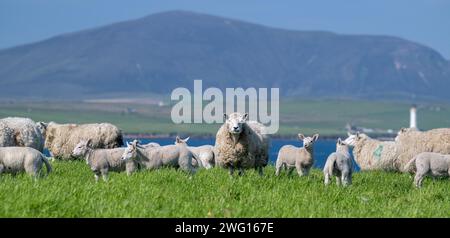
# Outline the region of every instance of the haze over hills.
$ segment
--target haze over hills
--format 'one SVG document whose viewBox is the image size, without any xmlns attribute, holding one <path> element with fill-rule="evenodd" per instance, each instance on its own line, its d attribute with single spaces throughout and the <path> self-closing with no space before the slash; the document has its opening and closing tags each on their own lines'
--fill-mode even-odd
<svg viewBox="0 0 450 238">
<path fill-rule="evenodd" d="M 389 36 L 345 35 L 316 31 L 294 31 L 273 28 L 215 16 L 182 11 L 172 11 L 151 15 L 143 18 L 58 36 L 39 42 L 0 51 L 0 98 L 81 99 L 115 95 L 128 96 L 139 94 L 167 94 L 177 87 L 192 88 L 194 79 L 203 79 L 203 87 L 257 87 L 279 87 L 281 95 L 320 98 L 329 98 L 417 100 L 437 100 L 450 101 L 450 62 L 433 49 L 407 40 Z"/>
</svg>

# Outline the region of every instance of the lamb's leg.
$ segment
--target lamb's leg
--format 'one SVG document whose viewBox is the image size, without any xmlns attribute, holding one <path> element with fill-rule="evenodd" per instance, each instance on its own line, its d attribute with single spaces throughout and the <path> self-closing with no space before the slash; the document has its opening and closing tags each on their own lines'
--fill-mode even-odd
<svg viewBox="0 0 450 238">
<path fill-rule="evenodd" d="M 0 176 L 4 171 L 4 167 L 1 163 L 0 166 Z"/>
<path fill-rule="evenodd" d="M 303 169 L 300 163 L 296 163 L 296 166 L 295 164 L 297 171 L 297 172 L 300 177 L 304 176 L 304 167 Z"/>
<path fill-rule="evenodd" d="M 108 170 L 102 170 L 101 172 L 103 180 L 103 181 L 107 182 L 108 178 Z"/>
<path fill-rule="evenodd" d="M 238 170 L 238 175 L 241 176 L 243 176 L 244 173 L 242 165 L 239 163 L 238 168 L 239 172 Z"/>
<path fill-rule="evenodd" d="M 95 182 L 98 182 L 99 178 L 100 175 L 96 173 L 94 174 Z"/>
<path fill-rule="evenodd" d="M 330 174 L 329 173 L 325 173 L 324 178 L 325 176 L 324 180 L 324 184 L 326 185 L 329 185 L 330 183 Z"/>
<path fill-rule="evenodd" d="M 422 182 L 424 178 L 424 174 L 417 172 L 416 173 L 414 180 L 414 185 L 418 188 L 422 187 Z"/>
<path fill-rule="evenodd" d="M 279 157 L 276 162 L 276 171 L 275 175 L 278 176 L 279 176 L 280 172 L 281 168 L 282 170 L 283 164 L 283 163 Z"/>
</svg>

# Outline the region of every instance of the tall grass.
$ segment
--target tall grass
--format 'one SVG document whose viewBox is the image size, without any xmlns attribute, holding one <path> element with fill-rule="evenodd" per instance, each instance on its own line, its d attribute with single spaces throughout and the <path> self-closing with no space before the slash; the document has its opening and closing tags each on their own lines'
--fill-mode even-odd
<svg viewBox="0 0 450 238">
<path fill-rule="evenodd" d="M 154 171 L 141 171 L 130 176 L 123 173 L 111 173 L 109 181 L 95 183 L 92 173 L 84 162 L 79 161 L 67 162 L 53 161 L 54 173 L 35 181 L 25 174 L 0 176 L 0 217 L 450 217 L 450 188 L 448 180 L 425 180 L 423 189 L 415 189 L 409 174 L 374 172 L 365 172 L 355 173 L 352 186 L 344 188 L 331 185 L 326 188 L 323 184 L 323 176 L 320 170 L 313 170 L 309 177 L 287 176 L 285 172 L 279 177 L 274 177 L 274 168 L 270 166 L 264 169 L 265 174 L 262 178 L 253 170 L 246 171 L 244 176 L 231 178 L 224 169 L 202 170 L 192 177 L 174 169 L 165 169 Z"/>
</svg>

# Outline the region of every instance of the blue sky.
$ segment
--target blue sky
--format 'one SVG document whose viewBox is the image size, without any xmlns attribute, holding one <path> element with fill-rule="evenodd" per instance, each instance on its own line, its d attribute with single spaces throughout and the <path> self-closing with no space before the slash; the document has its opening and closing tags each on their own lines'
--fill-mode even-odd
<svg viewBox="0 0 450 238">
<path fill-rule="evenodd" d="M 44 39 L 55 35 L 137 18 L 158 12 L 172 10 L 187 10 L 234 18 L 270 26 L 298 30 L 325 30 L 339 33 L 389 35 L 397 36 L 423 44 L 435 49 L 446 58 L 450 60 L 450 0 L 444 0 L 317 0 L 313 1 L 293 0 L 276 1 L 272 0 L 226 0 L 221 1 L 205 0 L 167 0 L 163 1 L 143 0 L 134 0 L 130 1 L 120 0 L 0 0 L 0 49 Z"/>
</svg>

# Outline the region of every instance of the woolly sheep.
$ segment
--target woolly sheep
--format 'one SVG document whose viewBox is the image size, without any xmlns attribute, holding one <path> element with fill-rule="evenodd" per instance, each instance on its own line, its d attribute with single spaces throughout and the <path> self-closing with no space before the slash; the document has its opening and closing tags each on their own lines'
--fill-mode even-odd
<svg viewBox="0 0 450 238">
<path fill-rule="evenodd" d="M 336 144 L 336 152 L 331 153 L 328 157 L 325 164 L 323 171 L 324 175 L 324 181 L 325 185 L 328 185 L 332 176 L 336 176 L 336 181 L 337 185 L 343 184 L 345 186 L 351 185 L 352 181 L 352 176 L 353 168 L 352 161 L 349 150 L 349 146 L 342 141 L 339 137 Z"/>
<path fill-rule="evenodd" d="M 239 169 L 239 175 L 243 175 L 243 169 L 254 168 L 262 175 L 262 168 L 267 165 L 269 158 L 269 154 L 268 150 L 270 141 L 263 125 L 255 121 L 248 121 L 248 114 L 233 113 L 229 115 L 224 114 L 225 123 L 221 126 L 216 135 L 216 140 L 214 148 L 215 161 L 217 166 L 228 168 L 230 175 L 233 175 L 235 169 Z"/>
<path fill-rule="evenodd" d="M 397 152 L 396 143 L 392 141 L 381 141 L 371 138 L 365 134 L 361 133 L 352 134 L 348 133 L 349 137 L 343 142 L 347 144 L 351 147 L 354 147 L 353 150 L 354 159 L 362 171 L 367 170 L 399 171 L 400 167 L 397 161 Z"/>
<path fill-rule="evenodd" d="M 435 177 L 446 177 L 450 176 L 450 155 L 446 155 L 438 153 L 432 152 L 422 152 L 416 156 L 407 163 L 406 167 L 412 167 L 412 164 L 415 164 L 416 172 L 414 180 L 414 185 L 419 188 L 422 186 L 422 183 L 425 176 L 428 175 Z"/>
<path fill-rule="evenodd" d="M 41 132 L 37 124 L 32 120 L 28 118 L 12 117 L 0 119 L 0 147 L 16 146 L 21 147 L 30 147 L 42 152 L 44 147 L 44 137 Z"/>
<path fill-rule="evenodd" d="M 113 125 L 108 123 L 92 124 L 58 124 L 50 121 L 47 126 L 45 131 L 46 139 L 45 143 L 46 147 L 55 158 L 66 160 L 73 159 L 77 159 L 72 154 L 74 147 L 82 140 L 91 140 L 91 147 L 94 149 L 101 149 L 116 148 L 123 145 L 122 136 L 120 129 Z"/>
<path fill-rule="evenodd" d="M 317 141 L 319 137 L 319 134 L 315 134 L 311 137 L 306 137 L 302 134 L 298 134 L 299 139 L 303 141 L 303 147 L 296 147 L 292 145 L 285 145 L 280 149 L 278 153 L 278 157 L 276 163 L 276 176 L 279 176 L 280 172 L 283 167 L 288 170 L 290 175 L 295 167 L 299 176 L 307 176 L 311 167 L 313 166 L 314 160 L 313 146 L 315 141 Z"/>
<path fill-rule="evenodd" d="M 209 169 L 213 168 L 215 163 L 214 158 L 214 146 L 210 145 L 203 145 L 196 147 L 190 146 L 186 147 L 201 161 L 194 160 L 192 161 L 194 167 Z M 189 136 L 188 138 L 177 141 L 174 143 L 183 143 L 187 145 L 187 141 L 189 140 Z"/>
<path fill-rule="evenodd" d="M 175 145 L 169 145 L 157 147 L 149 147 L 145 148 L 141 147 L 137 144 L 129 143 L 127 141 L 127 146 L 122 156 L 122 160 L 127 161 L 131 160 L 135 160 L 139 164 L 143 166 L 143 168 L 151 170 L 161 168 L 165 166 L 170 167 L 180 168 L 185 171 L 193 175 L 196 171 L 192 164 L 192 159 L 197 159 L 193 153 L 189 150 L 185 144 L 180 142 Z M 177 141 L 181 140 L 178 136 L 176 139 Z"/>
<path fill-rule="evenodd" d="M 127 175 L 131 175 L 135 171 L 137 170 L 137 165 L 133 160 L 125 161 L 122 160 L 122 156 L 126 148 L 100 149 L 93 149 L 90 144 L 92 140 L 88 140 L 81 140 L 75 147 L 73 151 L 73 155 L 84 158 L 86 162 L 90 167 L 94 174 L 95 180 L 97 182 L 101 174 L 103 179 L 102 180 L 107 181 L 109 171 L 119 172 L 126 171 Z"/>
<path fill-rule="evenodd" d="M 396 138 L 397 149 L 398 153 L 398 162 L 401 172 L 407 172 L 405 165 L 415 156 L 423 152 L 434 152 L 442 154 L 450 154 L 450 128 L 439 128 L 426 131 L 422 131 L 407 129 L 401 129 Z"/>
<path fill-rule="evenodd" d="M 52 170 L 51 166 L 48 161 L 46 157 L 39 151 L 33 148 L 29 147 L 0 147 L 0 174 L 5 173 L 10 173 L 15 174 L 21 172 L 25 172 L 35 178 L 38 176 L 42 166 L 42 164 L 45 164 L 47 171 L 48 175 Z"/>
</svg>

